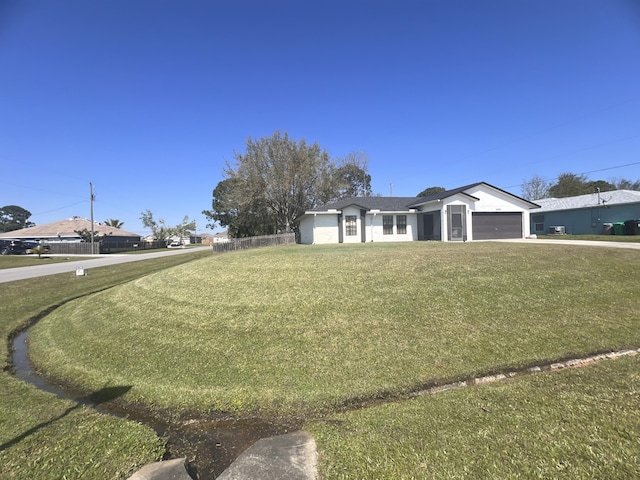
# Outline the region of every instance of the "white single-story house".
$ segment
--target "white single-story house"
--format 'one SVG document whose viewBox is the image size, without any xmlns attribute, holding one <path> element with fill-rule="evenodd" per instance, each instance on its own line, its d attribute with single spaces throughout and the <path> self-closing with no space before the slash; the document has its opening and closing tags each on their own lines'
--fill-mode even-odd
<svg viewBox="0 0 640 480">
<path fill-rule="evenodd" d="M 613 224 L 636 219 L 640 219 L 640 192 L 629 190 L 615 190 L 562 198 L 548 198 L 535 201 L 542 207 L 531 215 L 531 232 L 537 234 L 556 233 L 579 234 L 611 234 Z"/>
<path fill-rule="evenodd" d="M 474 184 L 423 197 L 351 197 L 306 211 L 299 221 L 300 244 L 346 243 L 431 240 L 444 241 L 463 241 L 530 237 L 530 210 L 540 207 L 536 204 L 484 182 Z"/>
</svg>

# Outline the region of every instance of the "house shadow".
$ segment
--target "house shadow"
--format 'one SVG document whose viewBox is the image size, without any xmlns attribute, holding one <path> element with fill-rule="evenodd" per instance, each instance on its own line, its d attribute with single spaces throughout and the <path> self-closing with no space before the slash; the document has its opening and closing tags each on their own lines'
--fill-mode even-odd
<svg viewBox="0 0 640 480">
<path fill-rule="evenodd" d="M 35 426 L 9 441 L 0 445 L 0 452 L 5 450 L 17 444 L 26 438 L 44 428 L 49 426 L 62 419 L 74 411 L 84 406 L 94 407 L 114 400 L 127 393 L 133 386 L 114 386 L 112 387 L 105 387 L 80 398 L 76 399 L 76 404 L 68 408 L 61 414 L 56 417 Z"/>
</svg>

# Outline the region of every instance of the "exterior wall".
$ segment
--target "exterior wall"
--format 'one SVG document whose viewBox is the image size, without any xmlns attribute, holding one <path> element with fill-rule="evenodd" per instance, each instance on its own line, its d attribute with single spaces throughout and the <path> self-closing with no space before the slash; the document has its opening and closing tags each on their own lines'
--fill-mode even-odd
<svg viewBox="0 0 640 480">
<path fill-rule="evenodd" d="M 416 213 L 408 212 L 381 212 L 371 213 L 369 212 L 366 217 L 366 242 L 389 242 L 412 241 L 418 240 L 418 222 Z M 393 215 L 393 234 L 384 234 L 383 219 L 384 215 Z M 407 222 L 405 234 L 398 234 L 397 215 L 405 215 Z"/>
<path fill-rule="evenodd" d="M 361 220 L 361 215 L 360 208 L 353 207 L 349 207 L 342 210 L 343 238 L 343 243 L 362 243 L 362 229 L 364 226 Z M 355 235 L 347 235 L 347 216 L 356 216 L 356 225 L 357 227 Z M 337 244 L 337 238 L 336 241 Z"/>
<path fill-rule="evenodd" d="M 449 237 L 449 207 L 455 205 L 462 205 L 466 206 L 465 213 L 465 235 L 467 240 L 472 240 L 471 228 L 472 230 L 471 214 L 474 204 L 471 199 L 464 195 L 455 195 L 444 202 L 440 217 L 441 223 L 441 241 L 448 242 L 446 241 L 451 241 Z"/>
<path fill-rule="evenodd" d="M 307 216 L 300 221 L 300 242 L 303 244 L 319 244 L 338 243 L 338 225 L 337 214 L 319 214 Z"/>
<path fill-rule="evenodd" d="M 466 192 L 480 200 L 469 204 L 467 212 L 467 221 L 468 239 L 473 241 L 472 234 L 472 212 L 521 212 L 523 216 L 522 219 L 522 238 L 530 237 L 530 210 L 529 205 L 499 191 L 495 191 L 479 185 L 474 189 L 469 190 Z M 536 213 L 534 208 L 533 213 Z"/>
<path fill-rule="evenodd" d="M 566 234 L 593 234 L 598 235 L 603 233 L 605 223 L 613 223 L 640 218 L 640 204 L 626 204 L 609 206 L 603 205 L 569 210 L 540 212 L 532 211 L 530 226 L 532 233 L 541 234 L 545 234 L 549 233 L 549 228 L 553 226 L 564 226 Z M 536 230 L 533 216 L 544 215 L 543 230 Z"/>
</svg>

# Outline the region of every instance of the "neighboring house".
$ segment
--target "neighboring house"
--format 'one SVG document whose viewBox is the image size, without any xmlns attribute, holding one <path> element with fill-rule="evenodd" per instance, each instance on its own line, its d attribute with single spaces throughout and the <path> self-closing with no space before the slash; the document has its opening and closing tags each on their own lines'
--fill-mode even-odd
<svg viewBox="0 0 640 480">
<path fill-rule="evenodd" d="M 212 239 L 213 243 L 224 243 L 229 241 L 228 232 L 228 230 L 224 230 L 226 231 L 216 233 L 214 234 Z"/>
<path fill-rule="evenodd" d="M 611 224 L 629 220 L 640 219 L 640 192 L 628 190 L 617 190 L 605 192 L 596 192 L 591 194 L 562 198 L 551 198 L 535 200 L 542 207 L 531 215 L 531 232 L 537 234 L 555 233 L 580 234 L 604 234 L 611 233 Z"/>
<path fill-rule="evenodd" d="M 77 217 L 73 217 L 64 220 L 8 232 L 1 233 L 0 238 L 10 238 L 24 240 L 30 240 L 48 243 L 79 243 L 83 241 L 81 236 L 75 232 L 84 230 L 91 231 L 91 221 L 85 218 Z M 122 230 L 118 228 L 95 222 L 94 221 L 93 234 L 102 238 L 101 242 L 104 246 L 115 247 L 131 244 L 137 244 L 140 240 L 140 235 Z"/>
<path fill-rule="evenodd" d="M 300 243 L 311 244 L 431 240 L 444 241 L 458 241 L 515 238 L 527 238 L 530 234 L 530 217 L 529 210 L 538 208 L 538 205 L 483 182 L 473 184 L 424 197 L 358 197 L 348 198 L 307 211 L 301 218 L 299 225 Z"/>
<path fill-rule="evenodd" d="M 211 245 L 213 242 L 213 235 L 211 234 L 205 233 L 201 235 L 201 243 L 204 245 Z"/>
</svg>

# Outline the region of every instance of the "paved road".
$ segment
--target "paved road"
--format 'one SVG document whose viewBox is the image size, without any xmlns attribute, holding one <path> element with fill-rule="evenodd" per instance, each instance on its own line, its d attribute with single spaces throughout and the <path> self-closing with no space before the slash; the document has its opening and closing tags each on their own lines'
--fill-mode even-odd
<svg viewBox="0 0 640 480">
<path fill-rule="evenodd" d="M 504 240 L 493 240 L 491 241 L 510 242 L 520 243 L 541 244 L 546 244 L 567 245 L 567 244 L 583 246 L 592 246 L 614 248 L 640 249 L 640 242 L 635 243 L 629 242 L 601 241 L 578 240 L 548 239 L 506 239 Z"/>
<path fill-rule="evenodd" d="M 171 255 L 189 254 L 195 252 L 200 252 L 211 247 L 202 246 L 204 247 L 187 248 L 183 249 L 167 249 L 167 251 L 163 251 L 144 254 L 122 254 L 96 255 L 90 258 L 85 256 L 77 260 L 61 263 L 4 269 L 0 269 L 0 283 L 8 282 L 63 273 L 75 272 L 78 267 L 83 267 L 88 272 L 93 268 L 131 262 L 139 261 Z"/>
</svg>

